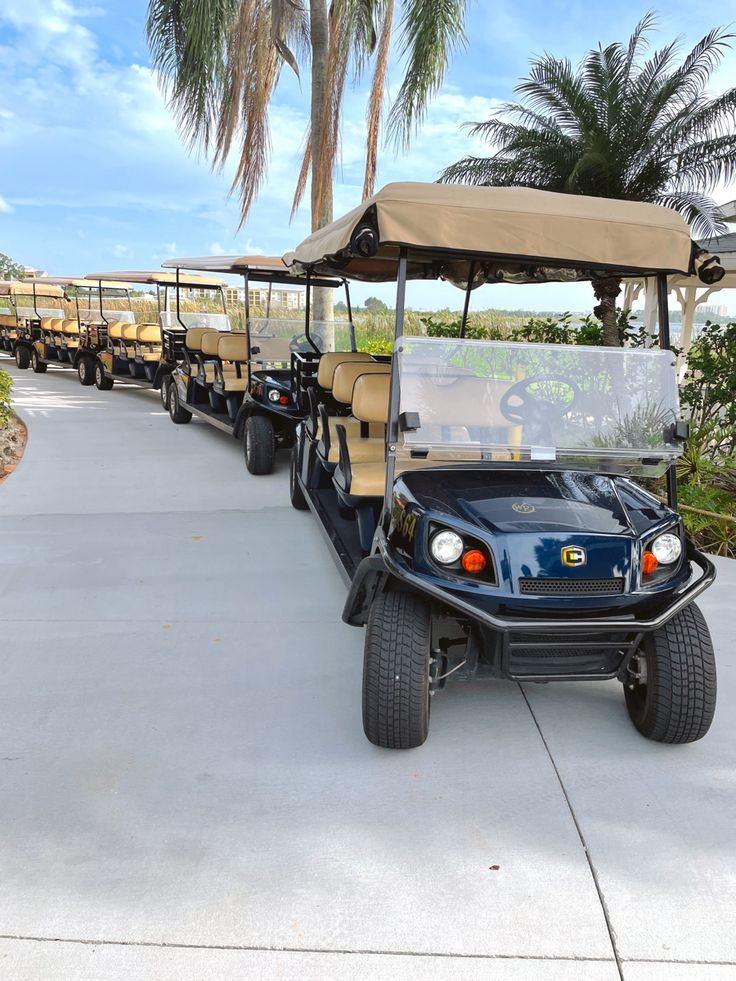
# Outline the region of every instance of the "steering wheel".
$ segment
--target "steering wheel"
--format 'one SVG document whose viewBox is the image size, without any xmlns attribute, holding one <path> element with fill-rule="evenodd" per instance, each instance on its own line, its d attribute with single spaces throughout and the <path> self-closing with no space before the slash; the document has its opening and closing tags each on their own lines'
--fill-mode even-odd
<svg viewBox="0 0 736 981">
<path fill-rule="evenodd" d="M 289 348 L 290 352 L 303 352 L 312 350 L 311 346 L 306 338 L 306 334 L 296 334 L 293 335 L 289 344 Z"/>
<path fill-rule="evenodd" d="M 581 393 L 577 385 L 564 376 L 541 374 L 524 379 L 511 386 L 502 396 L 499 407 L 501 414 L 512 424 L 525 426 L 525 439 L 539 441 L 543 443 L 554 443 L 553 434 L 553 424 L 576 405 Z"/>
</svg>

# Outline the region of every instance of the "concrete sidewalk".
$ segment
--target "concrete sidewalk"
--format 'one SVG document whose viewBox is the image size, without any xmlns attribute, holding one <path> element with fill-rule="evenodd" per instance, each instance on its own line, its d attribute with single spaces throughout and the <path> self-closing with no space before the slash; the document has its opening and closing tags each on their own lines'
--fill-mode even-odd
<svg viewBox="0 0 736 981">
<path fill-rule="evenodd" d="M 204 979 L 479 979 L 559 981 L 679 981 L 736 979 L 736 640 L 734 626 L 736 563 L 719 560 L 719 581 L 701 600 L 718 648 L 719 710 L 709 737 L 693 746 L 669 747 L 644 741 L 628 722 L 620 686 L 609 682 L 520 687 L 509 683 L 451 685 L 434 702 L 430 740 L 410 753 L 382 752 L 365 741 L 359 720 L 363 633 L 340 622 L 344 588 L 311 515 L 294 511 L 288 503 L 286 459 L 269 478 L 249 477 L 238 444 L 201 423 L 172 426 L 154 393 L 119 386 L 107 394 L 79 386 L 75 374 L 59 369 L 37 376 L 1 358 L 14 377 L 17 407 L 30 428 L 26 456 L 0 492 L 0 978 L 18 981 L 200 981 Z"/>
</svg>

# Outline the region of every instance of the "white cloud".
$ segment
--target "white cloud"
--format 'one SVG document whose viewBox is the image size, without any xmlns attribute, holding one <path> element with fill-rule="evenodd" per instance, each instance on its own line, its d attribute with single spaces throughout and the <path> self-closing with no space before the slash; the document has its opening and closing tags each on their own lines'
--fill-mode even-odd
<svg viewBox="0 0 736 981">
<path fill-rule="evenodd" d="M 14 212 L 14 207 L 9 204 L 1 195 L 0 198 L 0 214 L 10 214 Z"/>
<path fill-rule="evenodd" d="M 122 243 L 116 243 L 109 250 L 114 257 L 119 258 L 124 258 L 131 255 L 131 251 L 130 246 Z"/>
<path fill-rule="evenodd" d="M 221 256 L 227 254 L 225 248 L 217 241 L 214 242 L 209 245 L 209 253 L 212 255 Z"/>
</svg>

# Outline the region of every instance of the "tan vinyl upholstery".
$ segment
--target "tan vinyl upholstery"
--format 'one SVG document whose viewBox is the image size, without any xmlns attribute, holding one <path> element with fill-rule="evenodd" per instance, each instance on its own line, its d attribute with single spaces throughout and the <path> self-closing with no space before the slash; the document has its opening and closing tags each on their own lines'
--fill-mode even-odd
<svg viewBox="0 0 736 981">
<path fill-rule="evenodd" d="M 200 350 L 204 357 L 213 357 L 217 356 L 219 342 L 221 338 L 221 332 L 214 330 L 210 330 L 202 335 L 200 342 Z"/>
<path fill-rule="evenodd" d="M 121 338 L 126 345 L 131 345 L 137 340 L 137 333 L 139 325 L 134 323 L 124 323 L 121 330 Z"/>
<path fill-rule="evenodd" d="M 402 386 L 402 404 L 408 408 L 415 403 L 419 408 L 421 432 L 430 441 L 435 430 L 440 427 L 463 427 L 469 419 L 477 418 L 481 406 L 485 424 L 491 427 L 511 428 L 512 424 L 500 413 L 500 402 L 505 393 L 516 383 L 516 379 L 504 380 L 485 378 L 472 375 L 459 375 L 450 384 L 444 383 L 439 391 L 435 380 L 427 376 L 407 379 L 407 384 Z"/>
<path fill-rule="evenodd" d="M 136 340 L 142 344 L 161 344 L 161 330 L 158 324 L 153 324 L 147 323 L 138 325 L 136 336 Z"/>
<path fill-rule="evenodd" d="M 374 362 L 372 356 L 363 352 L 328 352 L 321 355 L 318 368 L 317 377 L 317 382 L 320 387 L 326 390 L 332 390 L 333 379 L 336 368 L 341 364 L 353 361 Z"/>
<path fill-rule="evenodd" d="M 57 332 L 62 322 L 60 318 L 43 317 L 40 322 L 41 329 L 46 332 Z"/>
<path fill-rule="evenodd" d="M 197 353 L 201 351 L 201 344 L 203 336 L 210 333 L 219 334 L 219 332 L 209 327 L 205 328 L 189 328 L 186 333 L 186 338 L 185 343 L 188 350 L 192 352 Z"/>
<path fill-rule="evenodd" d="M 108 337 L 114 341 L 119 341 L 122 337 L 122 331 L 126 324 L 125 322 L 119 321 L 113 321 L 108 324 Z"/>
<path fill-rule="evenodd" d="M 61 331 L 64 335 L 73 336 L 78 336 L 80 332 L 79 327 L 79 322 L 75 319 L 66 319 L 62 321 Z"/>
<path fill-rule="evenodd" d="M 318 453 L 323 462 L 335 465 L 339 459 L 339 446 L 336 426 L 341 425 L 345 426 L 349 447 L 349 454 L 352 462 L 365 462 L 383 460 L 385 455 L 385 426 L 381 423 L 368 424 L 368 434 L 361 432 L 361 421 L 351 416 L 333 416 L 328 418 L 329 432 L 329 449 L 326 450 L 321 423 L 318 432 L 319 441 Z M 352 403 L 355 384 L 358 379 L 364 375 L 380 375 L 390 377 L 391 367 L 389 363 L 367 362 L 349 362 L 338 365 L 334 373 L 332 395 L 336 401 L 348 405 Z"/>
<path fill-rule="evenodd" d="M 248 384 L 248 378 L 244 376 L 242 377 L 238 377 L 234 375 L 226 375 L 224 381 L 224 391 L 229 392 L 243 392 L 247 390 Z"/>
<path fill-rule="evenodd" d="M 391 365 L 387 363 L 375 362 L 346 362 L 337 366 L 334 372 L 332 384 L 332 394 L 334 399 L 339 402 L 348 405 L 352 404 L 354 387 L 357 379 L 364 374 L 391 374 Z"/>
<path fill-rule="evenodd" d="M 367 447 L 361 452 L 359 448 L 360 439 L 351 438 L 347 433 L 351 472 L 352 470 L 350 487 L 345 486 L 345 479 L 339 467 L 336 469 L 334 479 L 336 486 L 352 496 L 363 497 L 381 497 L 384 490 L 386 466 L 383 451 L 377 460 L 375 454 L 371 460 L 364 457 L 370 456 L 371 450 Z M 388 421 L 390 384 L 390 374 L 368 374 L 358 376 L 354 384 L 352 407 L 354 417 L 360 422 L 386 425 Z M 374 455 L 376 445 L 382 441 L 369 440 L 374 446 Z M 353 446 L 359 456 L 353 457 Z"/>
<path fill-rule="evenodd" d="M 248 354 L 247 335 L 243 332 L 235 332 L 233 333 L 226 333 L 220 337 L 216 351 L 217 356 L 223 361 L 242 362 L 246 362 Z"/>
<path fill-rule="evenodd" d="M 362 422 L 387 424 L 388 420 L 390 384 L 390 374 L 363 374 L 356 380 L 353 391 L 352 408 L 354 417 Z"/>
</svg>

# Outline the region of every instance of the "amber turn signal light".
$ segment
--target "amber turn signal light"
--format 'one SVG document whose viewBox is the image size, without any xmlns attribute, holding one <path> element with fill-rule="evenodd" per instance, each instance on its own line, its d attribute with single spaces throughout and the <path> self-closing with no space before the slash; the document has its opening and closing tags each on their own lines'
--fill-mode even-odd
<svg viewBox="0 0 736 981">
<path fill-rule="evenodd" d="M 644 551 L 642 559 L 642 570 L 645 575 L 650 575 L 657 569 L 659 562 L 653 553 L 649 551 Z"/>
<path fill-rule="evenodd" d="M 461 562 L 463 570 L 470 574 L 478 574 L 484 571 L 487 563 L 484 555 L 479 549 L 471 549 L 463 554 Z"/>
<path fill-rule="evenodd" d="M 280 404 L 285 405 L 289 403 L 289 397 L 285 395 L 281 395 L 279 399 Z"/>
</svg>

